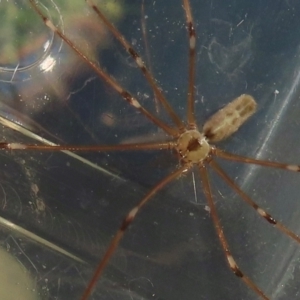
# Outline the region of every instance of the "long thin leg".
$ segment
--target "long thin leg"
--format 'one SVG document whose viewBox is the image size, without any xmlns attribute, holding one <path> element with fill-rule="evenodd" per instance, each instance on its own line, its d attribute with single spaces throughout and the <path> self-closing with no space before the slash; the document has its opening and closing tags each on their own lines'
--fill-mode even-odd
<svg viewBox="0 0 300 300">
<path fill-rule="evenodd" d="M 145 6 L 144 0 L 142 1 L 141 10 L 141 25 L 143 36 L 143 37 L 145 48 L 146 63 L 147 63 L 149 70 L 149 71 L 152 75 L 153 72 L 152 72 L 150 56 L 150 52 L 148 42 L 147 32 L 146 25 Z M 154 100 L 156 112 L 158 115 L 160 111 L 159 103 L 155 95 L 154 96 Z"/>
<path fill-rule="evenodd" d="M 195 82 L 195 71 L 196 63 L 195 61 L 196 57 L 195 53 L 196 43 L 196 34 L 190 5 L 189 0 L 183 0 L 183 4 L 186 15 L 186 19 L 189 37 L 189 67 L 188 90 L 188 98 L 187 109 L 188 129 L 195 129 L 196 125 L 194 108 L 195 96 L 195 90 L 194 86 Z"/>
<path fill-rule="evenodd" d="M 119 244 L 125 232 L 129 226 L 133 221 L 140 210 L 157 192 L 163 188 L 169 183 L 175 179 L 179 176 L 189 168 L 189 166 L 182 166 L 182 167 L 170 174 L 162 180 L 139 202 L 137 206 L 130 210 L 130 211 L 124 219 L 118 231 L 112 240 L 102 259 L 98 265 L 95 271 L 93 276 L 88 285 L 81 298 L 81 300 L 87 300 L 91 294 L 96 284 L 102 273 Z"/>
<path fill-rule="evenodd" d="M 33 145 L 18 143 L 8 143 L 2 142 L 0 145 L 0 149 L 15 150 L 34 150 L 47 151 L 45 150 L 52 151 L 59 151 L 66 150 L 78 152 L 79 151 L 96 151 L 100 152 L 113 151 L 136 150 L 152 150 L 173 149 L 177 146 L 175 142 L 167 142 L 145 143 L 122 144 L 112 145 L 70 145 Z"/>
<path fill-rule="evenodd" d="M 35 2 L 35 0 L 29 0 L 32 6 L 42 19 L 46 26 L 47 26 L 55 33 L 79 55 L 101 78 L 117 92 L 121 95 L 121 97 L 125 100 L 136 109 L 140 111 L 144 115 L 152 122 L 156 125 L 162 129 L 168 134 L 174 137 L 178 136 L 180 130 L 176 130 L 170 127 L 160 120 L 153 115 L 143 107 L 141 105 L 136 98 L 132 95 L 126 90 L 115 80 L 80 51 L 73 43 L 73 42 L 66 37 L 61 30 L 58 29 L 51 21 L 51 20 L 46 17 L 38 7 Z"/>
<path fill-rule="evenodd" d="M 222 169 L 213 159 L 210 163 L 210 165 L 219 175 L 236 193 L 240 195 L 243 200 L 249 205 L 262 217 L 272 225 L 291 238 L 300 244 L 300 237 L 294 233 L 286 227 L 281 223 L 277 221 L 268 213 L 263 209 L 256 204 L 253 200 L 238 187 L 234 182 Z"/>
<path fill-rule="evenodd" d="M 115 37 L 132 57 L 135 61 L 138 67 L 140 68 L 146 79 L 152 88 L 157 98 L 162 104 L 168 113 L 169 115 L 180 131 L 184 130 L 184 125 L 164 96 L 152 75 L 146 67 L 144 62 L 141 57 L 129 42 L 125 38 L 107 18 L 93 2 L 92 0 L 86 0 L 87 4 L 94 10 L 101 20 L 107 27 Z"/>
<path fill-rule="evenodd" d="M 269 161 L 261 160 L 259 160 L 238 155 L 226 152 L 222 150 L 218 149 L 215 148 L 213 151 L 216 156 L 224 159 L 239 162 L 264 166 L 267 167 L 278 168 L 287 170 L 295 172 L 300 172 L 300 166 L 298 165 L 283 164 L 281 163 Z"/>
<path fill-rule="evenodd" d="M 258 295 L 263 299 L 268 300 L 270 299 L 264 294 L 262 290 L 258 288 L 256 284 L 249 278 L 244 274 L 236 263 L 230 251 L 229 246 L 227 241 L 220 223 L 216 208 L 213 199 L 212 195 L 209 181 L 208 177 L 208 173 L 204 166 L 199 166 L 205 196 L 206 196 L 210 209 L 210 211 L 213 222 L 215 228 L 223 249 L 225 253 L 228 264 L 233 273 L 238 277 Z"/>
</svg>

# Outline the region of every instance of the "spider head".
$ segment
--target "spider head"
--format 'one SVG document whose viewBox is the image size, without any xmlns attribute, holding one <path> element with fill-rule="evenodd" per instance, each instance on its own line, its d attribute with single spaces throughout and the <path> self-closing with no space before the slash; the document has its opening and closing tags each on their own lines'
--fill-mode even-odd
<svg viewBox="0 0 300 300">
<path fill-rule="evenodd" d="M 211 147 L 206 139 L 204 135 L 197 130 L 188 130 L 183 133 L 182 133 L 178 139 L 176 148 L 184 163 L 198 163 L 202 161 L 207 158 L 210 152 L 211 148 Z"/>
</svg>

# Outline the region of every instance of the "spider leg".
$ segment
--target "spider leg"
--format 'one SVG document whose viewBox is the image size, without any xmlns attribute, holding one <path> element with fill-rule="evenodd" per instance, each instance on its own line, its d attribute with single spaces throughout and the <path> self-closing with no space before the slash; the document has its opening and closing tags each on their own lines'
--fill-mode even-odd
<svg viewBox="0 0 300 300">
<path fill-rule="evenodd" d="M 96 73 L 101 78 L 126 101 L 132 106 L 139 111 L 144 115 L 153 123 L 165 131 L 169 135 L 175 137 L 179 135 L 179 130 L 170 127 L 152 114 L 141 105 L 138 100 L 125 89 L 114 79 L 99 66 L 94 62 L 92 61 L 78 49 L 70 39 L 68 39 L 66 35 L 52 23 L 50 19 L 41 11 L 37 5 L 34 0 L 29 0 L 32 6 L 41 18 L 45 24 L 47 26 L 55 33 L 81 57 Z"/>
<path fill-rule="evenodd" d="M 174 123 L 181 132 L 185 127 L 182 121 L 177 115 L 163 94 L 149 70 L 147 68 L 144 62 L 141 57 L 138 53 L 133 47 L 117 29 L 107 18 L 101 11 L 93 2 L 92 0 L 86 0 L 86 2 L 95 12 L 101 20 L 107 27 L 115 37 L 122 45 L 131 56 L 134 60 L 139 68 L 140 68 L 146 79 L 152 88 L 156 97 L 162 104 Z"/>
<path fill-rule="evenodd" d="M 183 6 L 185 11 L 186 17 L 187 28 L 189 37 L 189 67 L 188 88 L 188 92 L 187 111 L 188 129 L 196 129 L 195 111 L 194 107 L 195 101 L 195 78 L 196 58 L 196 54 L 195 50 L 196 46 L 196 33 L 189 0 L 183 0 Z"/>
<path fill-rule="evenodd" d="M 125 232 L 133 221 L 140 210 L 157 192 L 163 188 L 169 183 L 174 180 L 184 172 L 191 167 L 188 165 L 184 165 L 163 179 L 149 191 L 141 201 L 133 208 L 129 212 L 124 219 L 119 229 L 116 234 L 113 238 L 104 255 L 97 267 L 92 278 L 89 283 L 80 300 L 87 300 L 91 294 L 95 286 L 103 271 L 107 265 L 118 246 Z"/>
<path fill-rule="evenodd" d="M 300 237 L 294 233 L 286 227 L 281 223 L 277 221 L 268 213 L 263 209 L 256 204 L 252 199 L 237 186 L 234 182 L 222 169 L 216 162 L 212 160 L 210 163 L 210 165 L 227 184 L 249 205 L 262 217 L 269 223 L 294 240 L 298 243 L 300 244 Z"/>
<path fill-rule="evenodd" d="M 275 168 L 284 169 L 290 171 L 296 172 L 300 172 L 300 166 L 298 165 L 285 164 L 271 161 L 261 160 L 250 158 L 229 153 L 215 148 L 214 150 L 214 154 L 218 157 L 228 160 L 245 163 L 250 164 L 260 165 L 262 166 Z"/>
<path fill-rule="evenodd" d="M 15 150 L 31 150 L 52 151 L 62 151 L 66 150 L 71 151 L 91 151 L 104 152 L 109 151 L 109 152 L 113 151 L 136 150 L 156 150 L 169 149 L 173 149 L 177 146 L 174 142 L 170 141 L 171 142 L 165 142 L 143 143 L 124 144 L 108 145 L 49 145 L 39 145 L 16 143 L 8 143 L 4 142 L 0 143 L 0 149 Z"/>
<path fill-rule="evenodd" d="M 239 278 L 258 295 L 263 299 L 270 300 L 259 287 L 248 277 L 243 273 L 235 261 L 232 255 L 226 238 L 221 225 L 211 191 L 209 180 L 208 173 L 204 165 L 199 165 L 199 168 L 203 186 L 204 193 L 207 199 L 210 210 L 211 217 L 219 239 L 222 247 L 225 253 L 226 258 L 229 266 L 233 273 Z"/>
</svg>

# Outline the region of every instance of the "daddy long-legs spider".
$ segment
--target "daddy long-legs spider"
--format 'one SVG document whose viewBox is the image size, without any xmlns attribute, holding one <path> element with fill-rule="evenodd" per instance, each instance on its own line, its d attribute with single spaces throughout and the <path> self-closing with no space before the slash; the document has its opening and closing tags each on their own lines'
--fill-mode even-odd
<svg viewBox="0 0 300 300">
<path fill-rule="evenodd" d="M 260 291 L 255 293 L 230 273 L 217 238 L 212 238 L 213 228 L 210 216 L 216 216 L 211 206 L 209 212 L 205 210 L 205 195 L 209 194 L 207 184 L 205 194 L 201 188 L 199 171 L 195 168 L 169 184 L 153 198 L 133 223 L 116 254 L 91 297 L 98 299 L 107 299 L 114 293 L 113 297 L 133 299 L 149 298 L 162 299 L 202 299 L 235 298 L 256 299 Z M 264 58 L 254 45 L 259 41 L 261 32 L 255 28 L 257 20 L 252 7 L 236 7 L 234 16 L 227 15 L 221 3 L 215 4 L 203 2 L 202 6 L 191 1 L 198 40 L 196 56 L 198 76 L 195 82 L 197 123 L 203 124 L 206 118 L 229 101 L 219 100 L 250 91 L 258 100 L 258 105 L 266 108 L 250 121 L 235 135 L 222 144 L 222 149 L 252 157 L 265 155 L 268 159 L 283 158 L 294 161 L 290 147 L 285 148 L 277 124 L 284 115 L 295 116 L 297 111 L 296 106 L 288 112 L 292 95 L 279 86 L 267 85 L 263 76 L 247 77 L 246 70 L 253 73 L 257 52 Z M 175 170 L 179 170 L 179 165 L 186 160 L 186 156 L 178 160 L 179 154 L 160 150 L 144 154 L 134 151 L 127 153 L 96 153 L 100 162 L 111 170 L 114 168 L 144 188 L 144 193 L 130 181 L 126 181 L 127 194 L 121 188 L 121 178 L 103 179 L 84 170 L 80 182 L 83 194 L 78 197 L 78 190 L 73 192 L 73 197 L 60 190 L 60 200 L 66 205 L 74 206 L 69 219 L 80 228 L 90 226 L 93 247 L 83 238 L 86 231 L 80 234 L 75 246 L 64 245 L 70 252 L 74 252 L 89 264 L 103 254 L 109 243 L 109 238 L 115 234 L 121 217 L 135 205 L 160 180 Z M 213 171 L 209 176 L 212 187 L 212 194 L 217 206 L 224 231 L 235 258 L 245 274 L 251 278 L 271 298 L 287 297 L 289 291 L 296 297 L 298 291 L 296 282 L 292 289 L 292 277 L 297 275 L 296 254 L 293 258 L 298 245 L 270 225 L 261 217 L 242 202 L 238 202 L 238 196 Z M 155 1 L 146 4 L 147 23 L 149 42 L 159 41 L 150 51 L 153 72 L 176 112 L 186 123 L 186 104 L 188 64 L 188 55 L 182 55 L 174 61 L 172 55 L 175 45 L 165 46 L 165 40 L 175 41 L 188 53 L 184 13 L 180 4 L 170 13 L 170 3 L 159 4 Z M 281 170 L 230 163 L 223 165 L 229 175 L 251 198 L 270 211 L 292 229 L 297 231 L 297 212 L 291 186 L 297 181 L 297 174 Z M 175 120 L 177 127 L 171 123 L 162 107 L 157 115 L 155 104 L 146 99 L 148 94 L 153 98 L 153 91 L 148 88 L 145 93 L 143 79 L 139 74 L 135 81 L 131 81 L 131 72 L 140 72 L 128 55 L 119 50 L 115 57 L 128 74 L 105 66 L 106 70 L 135 93 L 142 105 L 176 131 L 149 124 L 132 127 L 127 134 L 123 121 L 119 122 L 121 134 L 110 125 L 128 114 L 137 118 L 142 117 L 121 98 L 119 117 L 114 116 L 110 111 L 101 117 L 113 119 L 112 123 L 106 121 L 107 128 L 104 137 L 100 136 L 101 144 L 120 144 L 130 139 L 138 143 L 147 134 L 156 141 L 169 140 L 162 132 L 162 128 L 177 141 L 181 126 L 180 122 Z M 21 138 L 14 137 L 15 143 L 3 143 L 2 147 L 11 150 L 10 156 L 20 153 L 40 153 L 39 161 L 46 157 L 43 167 L 54 168 L 51 179 L 72 171 L 71 167 L 62 174 L 60 163 L 53 161 L 54 146 L 50 155 L 41 146 L 38 152 L 30 151 Z M 135 37 L 140 24 L 138 18 L 128 38 L 137 48 L 141 47 L 141 36 Z M 175 76 L 172 84 L 163 82 L 162 71 L 167 69 L 167 77 Z M 87 283 L 89 278 L 83 270 L 75 275 Z M 115 101 L 118 95 L 106 87 L 110 101 Z M 198 149 L 198 139 L 192 139 L 188 150 Z M 93 190 L 93 196 L 86 194 L 94 183 L 103 189 Z M 287 185 L 289 198 L 282 204 L 283 190 Z M 60 291 L 59 297 L 78 297 L 79 289 L 78 293 L 71 296 Z M 274 129 L 281 138 L 280 143 L 274 140 Z M 55 224 L 54 209 L 47 207 Z M 41 185 L 38 190 L 47 190 L 47 182 Z M 185 12 L 189 10 L 189 1 L 184 1 Z M 266 3 L 265 7 L 258 6 L 256 12 L 269 8 Z M 290 85 L 289 91 L 295 94 L 296 86 Z M 278 80 L 273 73 L 268 73 L 272 80 Z M 122 88 L 120 95 L 129 100 Z M 279 113 L 273 122 L 272 113 Z M 55 30 L 49 20 L 44 22 Z M 190 44 L 194 43 L 190 29 Z M 216 83 L 220 78 L 224 79 L 220 85 Z M 164 19 L 164 25 L 155 26 Z M 288 79 L 297 82 L 297 76 Z M 85 180 L 85 176 L 93 176 L 90 180 Z M 203 25 L 210 24 L 210 31 Z M 206 131 L 207 136 L 211 139 L 210 131 Z M 280 89 L 280 97 L 274 92 Z M 33 195 L 38 189 L 33 186 Z M 190 113 L 188 119 L 194 123 Z M 293 131 L 289 130 L 289 135 L 293 137 Z M 98 248 L 95 240 L 102 244 Z M 155 14 L 159 19 L 152 21 Z M 179 29 L 186 34 L 178 34 Z M 219 99 L 215 103 L 209 99 Z M 276 188 L 280 181 L 280 191 Z M 284 281 L 285 289 L 280 288 Z M 130 100 L 136 108 L 136 102 Z M 60 208 L 64 214 L 66 209 Z M 241 277 L 240 271 L 235 272 Z M 229 86 L 233 91 L 228 92 Z"/>
</svg>

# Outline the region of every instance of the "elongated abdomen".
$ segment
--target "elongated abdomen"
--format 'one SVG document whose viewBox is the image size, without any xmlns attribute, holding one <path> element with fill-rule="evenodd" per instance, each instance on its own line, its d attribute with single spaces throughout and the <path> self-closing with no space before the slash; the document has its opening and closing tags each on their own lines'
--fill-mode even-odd
<svg viewBox="0 0 300 300">
<path fill-rule="evenodd" d="M 204 125 L 203 130 L 204 134 L 209 141 L 213 143 L 221 141 L 225 139 L 231 135 L 238 130 L 241 125 L 247 121 L 249 117 L 255 113 L 256 109 L 256 102 L 252 96 L 246 94 L 242 94 L 242 95 L 235 99 L 208 119 L 208 120 Z"/>
</svg>

